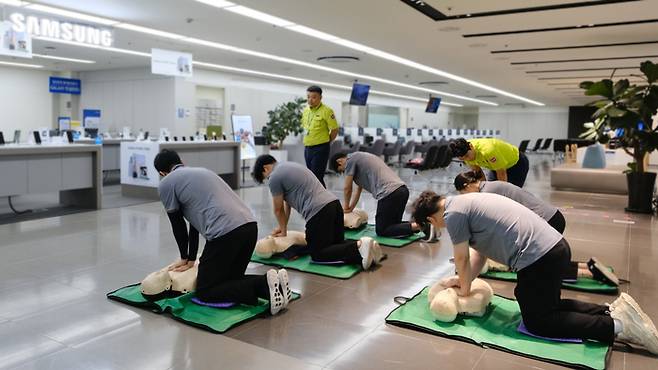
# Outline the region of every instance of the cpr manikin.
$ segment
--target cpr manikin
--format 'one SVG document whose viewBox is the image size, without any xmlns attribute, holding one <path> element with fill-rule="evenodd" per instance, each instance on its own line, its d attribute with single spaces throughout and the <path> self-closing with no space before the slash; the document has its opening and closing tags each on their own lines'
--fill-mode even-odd
<svg viewBox="0 0 658 370">
<path fill-rule="evenodd" d="M 357 208 L 348 213 L 344 213 L 344 224 L 345 228 L 352 229 L 357 229 L 359 228 L 368 222 L 368 213 L 363 210 Z"/>
<path fill-rule="evenodd" d="M 140 289 L 143 295 L 148 299 L 156 300 L 169 297 L 173 297 L 190 292 L 195 290 L 196 286 L 198 267 L 197 263 L 191 268 L 182 272 L 170 270 L 172 264 L 148 275 L 142 280 Z"/>
<path fill-rule="evenodd" d="M 297 246 L 306 246 L 305 233 L 297 231 L 288 231 L 286 236 L 278 237 L 269 236 L 258 241 L 255 248 L 255 253 L 258 257 L 265 258 L 269 258 L 275 254 L 284 252 L 294 245 Z"/>
<path fill-rule="evenodd" d="M 454 288 L 445 288 L 443 284 L 446 279 L 436 282 L 431 288 L 428 295 L 428 299 L 430 310 L 436 320 L 444 322 L 451 322 L 455 320 L 458 314 L 480 317 L 484 315 L 493 294 L 493 291 L 489 284 L 483 280 L 477 278 L 472 281 L 470 295 L 463 297 L 459 296 Z"/>
</svg>

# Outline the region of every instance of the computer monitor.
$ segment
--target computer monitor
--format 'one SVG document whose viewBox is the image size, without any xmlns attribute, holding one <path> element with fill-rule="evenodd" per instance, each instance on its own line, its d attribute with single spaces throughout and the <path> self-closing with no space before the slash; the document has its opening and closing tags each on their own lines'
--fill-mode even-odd
<svg viewBox="0 0 658 370">
<path fill-rule="evenodd" d="M 440 136 L 444 136 L 443 129 L 439 129 L 438 131 L 438 135 Z"/>
<path fill-rule="evenodd" d="M 364 136 L 364 128 L 362 127 L 358 127 L 358 136 Z"/>
<path fill-rule="evenodd" d="M 459 135 L 457 136 L 461 135 L 461 129 L 456 129 L 456 135 Z"/>
<path fill-rule="evenodd" d="M 433 129 L 429 129 L 429 134 L 430 136 L 434 135 L 434 130 Z"/>
<path fill-rule="evenodd" d="M 42 143 L 41 136 L 39 131 L 33 131 L 33 136 L 36 144 L 40 144 Z"/>
<path fill-rule="evenodd" d="M 406 135 L 408 136 L 412 136 L 413 132 L 413 129 L 408 128 L 406 131 Z"/>
<path fill-rule="evenodd" d="M 377 128 L 376 130 L 376 134 L 377 136 L 381 136 L 383 133 L 383 129 L 381 128 Z"/>
<path fill-rule="evenodd" d="M 422 136 L 422 129 L 417 129 L 417 136 Z"/>
<path fill-rule="evenodd" d="M 452 129 L 448 129 L 447 132 L 447 133 L 450 137 L 452 134 Z"/>
<path fill-rule="evenodd" d="M 364 106 L 366 105 L 370 87 L 369 85 L 354 83 L 352 90 L 349 105 L 357 105 Z"/>
<path fill-rule="evenodd" d="M 441 102 L 441 98 L 437 97 L 430 97 L 430 98 L 427 104 L 425 112 L 428 113 L 437 113 L 439 107 Z"/>
</svg>

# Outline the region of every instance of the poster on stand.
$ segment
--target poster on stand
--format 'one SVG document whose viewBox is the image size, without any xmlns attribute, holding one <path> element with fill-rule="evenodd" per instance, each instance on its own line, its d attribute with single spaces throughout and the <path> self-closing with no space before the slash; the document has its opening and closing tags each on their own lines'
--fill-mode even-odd
<svg viewBox="0 0 658 370">
<path fill-rule="evenodd" d="M 83 112 L 83 127 L 87 129 L 100 129 L 100 123 L 101 111 L 93 109 L 84 109 Z"/>
<path fill-rule="evenodd" d="M 120 160 L 121 184 L 144 186 L 151 187 L 158 187 L 159 181 L 159 175 L 154 166 L 153 163 L 159 149 L 159 144 L 156 142 L 121 142 Z"/>
<path fill-rule="evenodd" d="M 153 48 L 151 52 L 152 63 L 151 65 L 152 73 L 164 75 L 184 77 L 192 77 L 193 73 L 193 61 L 192 54 Z"/>
<path fill-rule="evenodd" d="M 232 124 L 235 142 L 240 142 L 240 159 L 243 160 L 253 159 L 257 158 L 256 154 L 253 129 L 252 117 L 247 115 L 232 115 Z"/>
<path fill-rule="evenodd" d="M 24 58 L 32 58 L 32 43 L 31 36 L 26 32 L 18 32 L 14 30 L 12 22 L 8 21 L 0 22 L 0 55 L 5 55 Z"/>
</svg>

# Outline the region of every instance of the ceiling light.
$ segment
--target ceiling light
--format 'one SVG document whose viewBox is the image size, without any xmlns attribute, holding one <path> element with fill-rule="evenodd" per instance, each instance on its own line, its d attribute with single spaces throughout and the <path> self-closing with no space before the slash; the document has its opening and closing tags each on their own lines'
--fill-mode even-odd
<svg viewBox="0 0 658 370">
<path fill-rule="evenodd" d="M 232 12 L 251 18 L 280 27 L 284 27 L 294 25 L 294 23 L 281 18 L 276 17 L 256 10 L 239 5 L 235 6 L 231 6 L 222 8 L 231 12 Z"/>
<path fill-rule="evenodd" d="M 332 40 L 338 37 L 316 30 L 305 26 L 299 25 L 293 25 L 285 28 L 309 36 L 316 38 L 327 41 Z"/>
<path fill-rule="evenodd" d="M 29 4 L 29 3 L 23 1 L 15 0 L 0 0 L 0 4 L 12 6 L 19 7 Z"/>
<path fill-rule="evenodd" d="M 92 64 L 96 63 L 95 61 L 79 59 L 62 57 L 48 55 L 44 55 L 32 53 L 33 57 L 36 57 L 44 59 L 50 59 L 55 60 L 68 61 L 77 63 Z"/>
<path fill-rule="evenodd" d="M 127 23 L 121 23 L 114 25 L 114 27 L 129 30 L 153 35 L 171 39 L 178 40 L 186 37 L 185 36 L 173 33 L 167 32 L 145 27 L 135 25 Z"/>
<path fill-rule="evenodd" d="M 224 70 L 272 78 L 281 79 L 310 84 L 315 84 L 347 90 L 352 90 L 351 86 L 337 84 L 301 78 L 285 75 L 271 73 L 252 70 L 204 62 L 194 61 L 193 63 L 198 66 Z M 386 92 L 375 90 L 370 90 L 371 93 L 381 95 L 394 97 L 426 103 L 427 99 L 423 98 Z M 444 105 L 461 107 L 463 105 L 447 102 L 443 102 Z"/>
<path fill-rule="evenodd" d="M 196 1 L 212 6 L 219 8 L 223 8 L 231 6 L 235 6 L 237 4 L 228 1 L 218 0 L 196 0 Z"/>
<path fill-rule="evenodd" d="M 119 23 L 115 20 L 93 16 L 81 13 L 48 6 L 37 4 L 31 4 L 25 7 L 29 9 L 41 12 L 58 15 L 65 17 L 96 23 L 109 26 Z"/>
<path fill-rule="evenodd" d="M 82 44 L 64 40 L 45 37 L 39 36 L 35 36 L 32 40 L 39 40 L 70 45 L 73 46 L 102 50 L 127 54 L 151 58 L 151 54 L 149 53 L 140 52 L 131 50 L 112 47 L 104 47 L 95 45 L 87 44 Z"/>
<path fill-rule="evenodd" d="M 41 65 L 37 65 L 20 63 L 8 62 L 0 61 L 0 65 L 5 65 L 10 66 L 21 67 L 38 69 L 44 67 Z"/>
<path fill-rule="evenodd" d="M 344 39 L 288 21 L 245 7 L 239 6 L 242 10 L 236 13 L 242 14 L 247 16 L 248 11 L 261 15 L 260 17 L 250 16 L 252 18 L 280 26 L 285 24 L 289 24 L 288 28 L 294 31 L 306 34 L 306 35 L 335 43 L 358 51 L 363 52 L 416 69 L 458 81 L 465 84 L 473 86 L 499 94 L 540 106 L 544 106 L 543 103 L 536 101 L 514 94 L 456 75 L 428 66 L 373 48 L 348 40 Z M 267 20 L 269 16 L 276 20 L 276 24 Z M 239 7 L 226 8 L 228 11 Z"/>
</svg>

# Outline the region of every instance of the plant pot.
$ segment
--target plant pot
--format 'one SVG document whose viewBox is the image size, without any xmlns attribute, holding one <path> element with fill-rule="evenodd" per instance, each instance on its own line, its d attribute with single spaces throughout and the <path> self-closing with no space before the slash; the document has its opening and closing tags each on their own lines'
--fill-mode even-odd
<svg viewBox="0 0 658 370">
<path fill-rule="evenodd" d="M 624 209 L 629 212 L 652 214 L 652 201 L 656 177 L 656 173 L 650 172 L 639 173 L 637 172 L 627 173 L 628 197 L 628 206 Z"/>
</svg>

